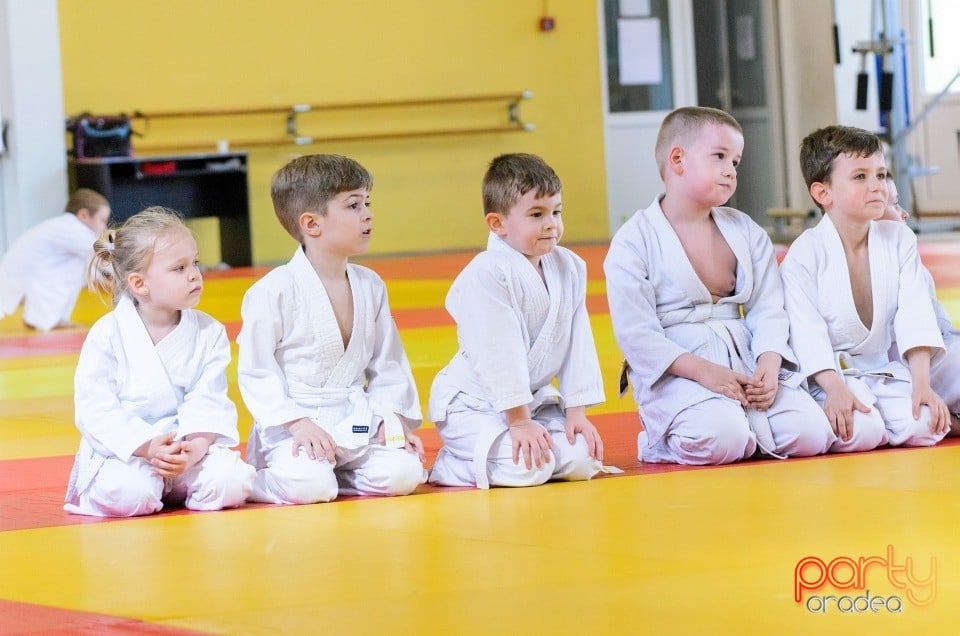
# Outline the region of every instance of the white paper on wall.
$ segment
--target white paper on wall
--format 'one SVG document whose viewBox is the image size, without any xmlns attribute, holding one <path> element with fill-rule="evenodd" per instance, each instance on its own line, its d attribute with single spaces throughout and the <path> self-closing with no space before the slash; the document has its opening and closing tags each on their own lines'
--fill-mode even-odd
<svg viewBox="0 0 960 636">
<path fill-rule="evenodd" d="M 662 83 L 662 62 L 661 55 L 660 22 L 659 18 L 644 18 L 640 19 L 618 19 L 619 64 L 620 85 L 653 85 Z"/>
</svg>

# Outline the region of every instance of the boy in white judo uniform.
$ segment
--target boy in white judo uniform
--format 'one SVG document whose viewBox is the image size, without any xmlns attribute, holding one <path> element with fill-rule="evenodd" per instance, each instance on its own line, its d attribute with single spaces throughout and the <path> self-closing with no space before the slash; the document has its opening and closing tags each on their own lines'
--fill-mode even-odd
<svg viewBox="0 0 960 636">
<path fill-rule="evenodd" d="M 945 345 L 945 355 L 935 357 L 931 363 L 930 380 L 931 386 L 947 405 L 951 413 L 951 427 L 950 436 L 960 436 L 960 379 L 960 329 L 954 327 L 950 315 L 937 297 L 934 281 L 928 270 L 923 267 L 923 276 L 927 284 L 937 322 Z M 910 215 L 899 205 L 899 197 L 895 182 L 888 172 L 887 179 L 888 196 L 887 205 L 882 220 L 899 221 L 906 221 Z M 895 342 L 890 352 L 892 361 L 901 358 Z"/>
<path fill-rule="evenodd" d="M 291 161 L 274 175 L 270 191 L 280 224 L 300 243 L 290 262 L 271 271 L 246 292 L 241 309 L 243 324 L 239 337 L 239 385 L 245 402 L 255 419 L 247 450 L 247 461 L 258 469 L 251 501 L 292 504 L 306 504 L 333 500 L 340 494 L 406 495 L 426 480 L 422 441 L 410 431 L 422 418 L 412 373 L 389 308 L 384 282 L 371 269 L 348 263 L 348 258 L 367 251 L 374 216 L 369 206 L 372 177 L 358 162 L 338 155 L 308 155 Z"/>
<path fill-rule="evenodd" d="M 113 295 L 115 309 L 93 325 L 81 349 L 75 380 L 76 423 L 83 437 L 71 474 L 64 508 L 69 512 L 101 516 L 129 516 L 151 514 L 167 505 L 183 505 L 194 510 L 214 510 L 241 505 L 251 490 L 254 472 L 231 447 L 239 443 L 236 407 L 227 395 L 226 368 L 230 360 L 230 347 L 224 326 L 203 312 L 192 309 L 199 300 L 202 289 L 196 242 L 177 214 L 163 208 L 150 208 L 128 219 L 119 229 L 106 231 L 93 245 L 95 253 L 89 269 L 92 289 Z"/>
<path fill-rule="evenodd" d="M 615 233 L 605 263 L 607 290 L 615 336 L 626 359 L 626 368 L 644 427 L 638 438 L 639 459 L 652 463 L 723 464 L 751 457 L 757 449 L 774 456 L 810 456 L 825 452 L 835 439 L 823 413 L 802 387 L 793 352 L 788 345 L 788 324 L 773 246 L 766 232 L 744 213 L 722 205 L 734 194 L 744 141 L 740 124 L 727 113 L 712 108 L 688 107 L 670 112 L 660 127 L 655 153 L 665 190 L 648 208 L 637 212 Z"/>
<path fill-rule="evenodd" d="M 865 450 L 886 442 L 895 446 L 928 446 L 936 443 L 949 431 L 950 417 L 946 404 L 931 386 L 931 361 L 944 354 L 944 344 L 929 295 L 929 288 L 917 251 L 916 237 L 904 223 L 878 220 L 883 216 L 888 196 L 885 162 L 879 138 L 864 130 L 842 126 L 829 126 L 810 133 L 801 144 L 801 167 L 812 198 L 825 213 L 820 222 L 795 240 L 781 266 L 793 345 L 798 354 L 802 373 L 810 379 L 810 391 L 822 406 L 838 438 L 833 450 Z M 894 339 L 898 346 L 900 358 L 891 361 L 889 353 Z"/>
<path fill-rule="evenodd" d="M 0 262 L 0 317 L 11 314 L 23 303 L 22 319 L 27 326 L 42 331 L 75 326 L 70 319 L 79 294 L 86 284 L 86 269 L 93 255 L 93 243 L 106 228 L 110 215 L 110 206 L 105 198 L 93 190 L 81 188 L 72 193 L 62 214 L 44 221 L 28 230 L 13 243 Z"/>
<path fill-rule="evenodd" d="M 446 307 L 457 323 L 459 350 L 448 365 L 438 373 L 432 386 L 428 415 L 436 424 L 444 444 L 431 471 L 430 482 L 450 486 L 535 486 L 550 480 L 588 480 L 602 469 L 603 445 L 598 432 L 585 415 L 586 407 L 604 402 L 603 385 L 586 307 L 586 268 L 583 260 L 558 244 L 563 232 L 561 182 L 552 168 L 536 155 L 508 154 L 493 159 L 483 181 L 484 214 L 490 233 L 486 250 L 475 257 L 456 278 L 446 298 Z"/>
</svg>

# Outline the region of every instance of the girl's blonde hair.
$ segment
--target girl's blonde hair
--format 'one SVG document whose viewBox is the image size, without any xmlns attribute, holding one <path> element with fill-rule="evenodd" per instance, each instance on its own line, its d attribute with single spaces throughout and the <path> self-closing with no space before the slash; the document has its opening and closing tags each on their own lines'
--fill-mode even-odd
<svg viewBox="0 0 960 636">
<path fill-rule="evenodd" d="M 179 213 L 174 210 L 160 206 L 152 206 L 128 218 L 121 226 L 106 229 L 93 244 L 94 255 L 88 267 L 87 278 L 89 288 L 101 296 L 110 295 L 115 306 L 127 289 L 127 278 L 131 273 L 144 271 L 148 266 L 159 241 L 176 232 L 191 233 Z"/>
</svg>

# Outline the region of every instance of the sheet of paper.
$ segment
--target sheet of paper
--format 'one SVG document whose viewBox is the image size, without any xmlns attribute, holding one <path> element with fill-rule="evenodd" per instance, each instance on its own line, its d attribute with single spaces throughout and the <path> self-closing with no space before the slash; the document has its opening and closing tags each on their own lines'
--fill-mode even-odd
<svg viewBox="0 0 960 636">
<path fill-rule="evenodd" d="M 619 80 L 621 85 L 653 85 L 662 83 L 662 70 L 660 24 L 659 18 L 644 18 L 640 19 L 618 19 L 619 67 Z"/>
</svg>

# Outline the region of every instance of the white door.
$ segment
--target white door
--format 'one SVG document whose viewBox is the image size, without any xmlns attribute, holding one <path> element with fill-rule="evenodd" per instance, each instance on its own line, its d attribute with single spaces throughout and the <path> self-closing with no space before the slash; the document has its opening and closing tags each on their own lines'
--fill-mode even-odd
<svg viewBox="0 0 960 636">
<path fill-rule="evenodd" d="M 653 154 L 658 127 L 668 112 L 682 105 L 703 105 L 721 108 L 735 116 L 744 128 L 745 148 L 737 193 L 730 203 L 764 225 L 766 208 L 783 205 L 786 199 L 775 17 L 775 2 L 764 0 L 600 0 L 603 51 L 606 147 L 610 231 L 614 232 L 635 210 L 645 208 L 663 188 Z"/>
</svg>

